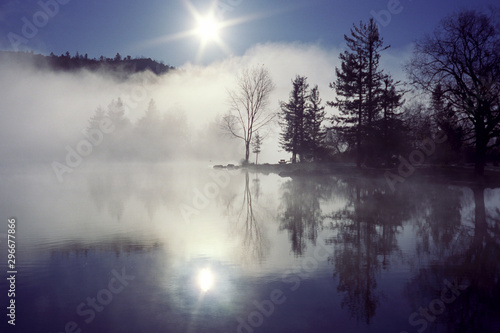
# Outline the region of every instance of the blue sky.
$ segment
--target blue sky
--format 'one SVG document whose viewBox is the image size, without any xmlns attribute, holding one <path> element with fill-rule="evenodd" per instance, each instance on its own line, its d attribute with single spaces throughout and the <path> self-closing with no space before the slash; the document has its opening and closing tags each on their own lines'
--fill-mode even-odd
<svg viewBox="0 0 500 333">
<path fill-rule="evenodd" d="M 40 0 L 52 11 L 57 2 L 58 12 L 43 16 L 42 7 L 37 0 L 0 0 L 0 50 L 13 50 L 13 45 L 9 38 L 15 35 L 24 38 L 22 30 L 28 20 L 32 24 L 39 19 L 36 33 L 28 30 L 31 34 L 19 44 L 19 49 L 27 49 L 46 54 L 52 52 L 59 54 L 69 51 L 72 55 L 78 52 L 94 57 L 102 56 L 113 57 L 118 51 L 121 55 L 144 56 L 176 66 L 189 62 L 209 63 L 231 56 L 240 56 L 255 45 L 269 42 L 314 44 L 326 49 L 342 47 L 344 34 L 348 33 L 354 22 L 366 21 L 376 12 L 384 40 L 394 48 L 403 48 L 433 29 L 441 18 L 461 8 L 476 8 L 483 9 L 495 2 L 483 0 L 470 1 L 460 0 L 350 0 L 219 0 L 217 6 L 226 9 L 222 17 L 226 21 L 244 21 L 221 30 L 220 37 L 228 49 L 223 50 L 215 43 L 208 44 L 202 55 L 199 54 L 200 40 L 197 36 L 186 36 L 182 38 L 167 38 L 194 28 L 195 22 L 185 0 L 162 1 L 158 0 L 143 1 L 135 0 Z M 203 16 L 209 9 L 213 0 L 191 0 L 191 4 Z M 393 12 L 389 18 L 388 6 Z M 163 38 L 162 42 L 152 42 Z"/>
</svg>

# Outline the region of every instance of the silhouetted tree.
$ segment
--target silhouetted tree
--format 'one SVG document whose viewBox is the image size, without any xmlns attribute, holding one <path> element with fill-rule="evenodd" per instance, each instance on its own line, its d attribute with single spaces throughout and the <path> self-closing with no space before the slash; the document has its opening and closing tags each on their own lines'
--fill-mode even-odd
<svg viewBox="0 0 500 333">
<path fill-rule="evenodd" d="M 325 107 L 321 105 L 322 101 L 319 94 L 319 89 L 316 84 L 311 90 L 308 96 L 308 101 L 305 114 L 305 128 L 306 154 L 313 159 L 318 159 L 320 154 L 320 149 L 324 140 L 326 135 L 326 131 L 322 124 L 326 114 Z"/>
<path fill-rule="evenodd" d="M 407 128 L 401 118 L 402 114 L 397 112 L 403 103 L 403 92 L 397 88 L 399 82 L 395 82 L 390 76 L 385 76 L 382 81 L 382 86 L 380 91 L 379 100 L 381 112 L 381 119 L 375 121 L 371 130 L 372 135 L 367 146 L 372 151 L 372 155 L 370 161 L 375 166 L 383 165 L 388 166 L 392 166 L 395 157 L 401 154 L 408 148 L 404 147 L 408 144 Z"/>
<path fill-rule="evenodd" d="M 306 151 L 306 125 L 305 120 L 308 95 L 308 86 L 306 77 L 297 75 L 295 79 L 291 82 L 293 87 L 288 102 L 280 102 L 281 111 L 280 116 L 280 123 L 282 128 L 280 144 L 283 149 L 288 152 L 292 152 L 292 163 L 296 163 L 298 155 L 300 161 L 303 161 L 304 156 L 303 156 Z"/>
<path fill-rule="evenodd" d="M 474 11 L 462 11 L 442 20 L 433 34 L 425 37 L 416 43 L 413 58 L 407 66 L 409 76 L 415 86 L 430 93 L 436 90 L 438 83 L 442 88 L 442 98 L 453 106 L 459 122 L 469 124 L 472 131 L 463 138 L 473 140 L 475 148 L 475 173 L 483 175 L 488 150 L 500 144 L 498 140 L 491 140 L 500 135 L 500 81 L 500 36 L 497 23 L 492 16 Z"/>
<path fill-rule="evenodd" d="M 351 31 L 351 36 L 344 35 L 348 49 L 340 54 L 341 68 L 336 68 L 337 81 L 329 85 L 337 94 L 336 100 L 327 104 L 340 110 L 340 115 L 333 119 L 340 124 L 336 129 L 342 131 L 347 135 L 355 137 L 356 150 L 357 154 L 356 163 L 359 168 L 365 156 L 363 145 L 364 141 L 372 136 L 371 128 L 372 124 L 380 112 L 380 93 L 382 81 L 385 76 L 379 68 L 380 52 L 386 49 L 383 45 L 383 40 L 380 36 L 378 28 L 372 17 L 367 25 L 360 22 L 359 26 L 354 25 Z"/>
</svg>

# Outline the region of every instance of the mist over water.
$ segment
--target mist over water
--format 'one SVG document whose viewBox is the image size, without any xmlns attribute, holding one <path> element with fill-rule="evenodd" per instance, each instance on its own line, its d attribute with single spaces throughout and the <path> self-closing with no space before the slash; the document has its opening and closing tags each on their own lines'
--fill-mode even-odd
<svg viewBox="0 0 500 333">
<path fill-rule="evenodd" d="M 498 189 L 407 182 L 394 193 L 388 191 L 382 178 L 321 176 L 292 178 L 235 170 L 216 170 L 202 163 L 163 163 L 95 161 L 83 165 L 59 184 L 50 170 L 33 167 L 2 174 L 1 210 L 5 214 L 15 213 L 18 223 L 18 321 L 23 329 L 61 330 L 71 320 L 82 329 L 99 332 L 113 326 L 117 331 L 140 330 L 160 331 L 163 326 L 175 330 L 246 332 L 237 328 L 247 325 L 267 331 L 294 331 L 298 320 L 310 330 L 327 333 L 340 326 L 345 331 L 379 332 L 384 328 L 400 331 L 423 327 L 407 320 L 413 313 L 437 297 L 447 281 L 468 286 L 453 303 L 447 304 L 439 322 L 425 322 L 437 332 L 445 332 L 459 320 L 464 326 L 491 328 L 498 324 L 495 308 L 498 268 L 495 262 L 498 251 Z M 103 293 L 111 278 L 123 270 L 132 280 L 107 303 Z M 106 306 L 92 318 L 86 298 L 98 296 Z M 213 281 L 209 290 L 200 289 L 198 275 L 207 269 Z M 478 299 L 476 306 L 490 309 L 481 313 L 479 321 L 468 319 L 477 315 L 467 300 L 472 298 Z M 268 310 L 271 297 L 277 301 L 269 318 L 261 313 Z M 0 281 L 0 288 L 6 288 L 6 282 Z"/>
</svg>

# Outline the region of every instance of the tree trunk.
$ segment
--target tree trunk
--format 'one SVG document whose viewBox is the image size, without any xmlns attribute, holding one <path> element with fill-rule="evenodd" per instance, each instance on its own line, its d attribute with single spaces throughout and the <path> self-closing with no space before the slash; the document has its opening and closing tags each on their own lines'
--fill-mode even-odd
<svg viewBox="0 0 500 333">
<path fill-rule="evenodd" d="M 478 121 L 476 125 L 476 129 L 475 160 L 475 174 L 479 176 L 484 175 L 484 170 L 486 162 L 486 154 L 488 139 L 484 132 L 484 125 L 482 121 Z"/>
<path fill-rule="evenodd" d="M 250 141 L 246 141 L 245 144 L 246 151 L 245 154 L 245 163 L 248 164 L 249 162 L 250 145 Z"/>
<path fill-rule="evenodd" d="M 484 146 L 483 147 L 481 143 L 477 142 L 476 145 L 475 167 L 475 174 L 479 176 L 483 176 L 486 162 L 486 150 Z"/>
</svg>

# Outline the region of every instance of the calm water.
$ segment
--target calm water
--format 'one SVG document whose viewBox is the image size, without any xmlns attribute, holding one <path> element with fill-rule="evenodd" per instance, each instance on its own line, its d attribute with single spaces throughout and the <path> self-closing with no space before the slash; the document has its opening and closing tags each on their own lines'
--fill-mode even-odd
<svg viewBox="0 0 500 333">
<path fill-rule="evenodd" d="M 117 165 L 86 165 L 65 176 L 61 184 L 48 167 L 6 170 L 0 175 L 2 187 L 0 209 L 2 213 L 0 283 L 2 326 L 16 332 L 409 332 L 500 332 L 500 189 L 466 185 L 436 185 L 407 181 L 392 194 L 383 179 L 333 177 L 290 178 L 232 170 L 217 171 L 205 166 Z M 16 241 L 16 325 L 14 330 L 7 322 L 7 218 L 17 217 Z"/>
</svg>

